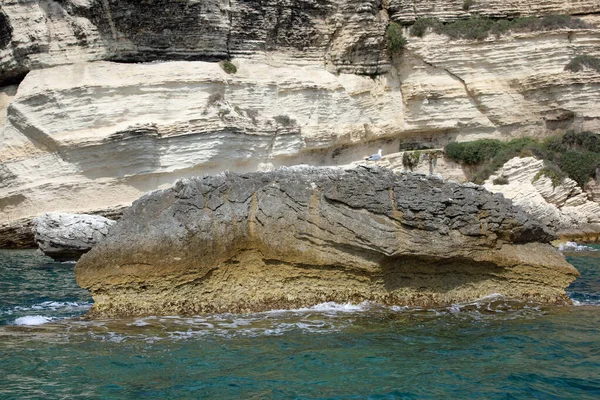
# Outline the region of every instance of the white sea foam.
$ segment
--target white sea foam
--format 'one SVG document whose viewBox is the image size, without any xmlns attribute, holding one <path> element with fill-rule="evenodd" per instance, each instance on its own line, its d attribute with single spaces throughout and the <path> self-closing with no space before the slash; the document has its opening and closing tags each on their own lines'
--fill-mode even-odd
<svg viewBox="0 0 600 400">
<path fill-rule="evenodd" d="M 76 302 L 64 302 L 50 301 L 47 301 L 27 307 L 17 306 L 13 309 L 16 311 L 47 310 L 53 311 L 62 310 L 84 310 L 89 309 L 92 305 L 92 303 L 84 302 L 80 303 Z"/>
<path fill-rule="evenodd" d="M 37 325 L 41 325 L 46 323 L 52 321 L 52 318 L 37 315 L 35 316 L 28 316 L 20 317 L 15 320 L 15 325 L 25 325 L 30 326 Z"/>
<path fill-rule="evenodd" d="M 342 312 L 347 313 L 362 312 L 367 310 L 375 305 L 375 303 L 365 301 L 358 304 L 346 303 L 342 304 L 333 302 L 326 302 L 314 305 L 314 306 L 295 309 L 282 309 L 267 311 L 259 314 L 295 313 L 314 312 L 331 313 Z"/>
<path fill-rule="evenodd" d="M 596 306 L 600 305 L 600 299 L 594 298 L 590 298 L 592 299 L 584 299 L 578 300 L 572 299 L 572 301 L 574 306 Z"/>
<path fill-rule="evenodd" d="M 576 242 L 568 241 L 562 245 L 562 242 L 559 246 L 559 251 L 574 252 L 579 252 L 598 251 L 598 250 L 592 247 L 583 245 L 578 245 Z"/>
</svg>

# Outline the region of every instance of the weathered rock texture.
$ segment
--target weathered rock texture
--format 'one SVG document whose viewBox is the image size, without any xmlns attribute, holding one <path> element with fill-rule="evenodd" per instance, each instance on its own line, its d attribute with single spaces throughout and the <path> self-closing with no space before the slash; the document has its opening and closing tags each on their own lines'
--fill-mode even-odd
<svg viewBox="0 0 600 400">
<path fill-rule="evenodd" d="M 541 220 L 557 231 L 567 230 L 579 227 L 583 228 L 588 224 L 600 224 L 600 204 L 589 200 L 587 193 L 583 192 L 576 182 L 569 178 L 565 178 L 559 185 L 555 186 L 550 178 L 544 175 L 537 176 L 545 163 L 532 157 L 515 157 L 508 162 L 485 182 L 485 188 L 493 192 L 500 192 L 507 198 L 512 199 L 515 204 L 521 207 L 536 218 Z M 502 176 L 508 180 L 508 185 L 495 185 L 492 181 Z"/>
<path fill-rule="evenodd" d="M 110 227 L 116 223 L 116 221 L 95 215 L 60 213 L 47 213 L 33 220 L 33 229 L 36 242 L 45 255 L 59 261 L 78 260 L 81 255 L 86 253 L 96 244 L 106 236 Z"/>
<path fill-rule="evenodd" d="M 363 168 L 345 171 L 327 168 L 299 167 L 266 173 L 235 174 L 231 173 L 181 180 L 169 189 L 148 194 L 134 203 L 105 239 L 80 259 L 75 270 L 78 284 L 90 290 L 95 302 L 91 314 L 97 316 L 114 316 L 156 314 L 193 314 L 206 312 L 251 311 L 304 306 L 326 301 L 357 302 L 368 300 L 389 304 L 432 306 L 470 300 L 497 293 L 511 297 L 553 303 L 569 302 L 563 290 L 578 274 L 547 242 L 552 237 L 545 228 L 501 196 L 491 194 L 479 186 L 451 184 L 436 179 L 410 174 L 397 175 L 388 170 Z"/>
<path fill-rule="evenodd" d="M 11 224 L 51 211 L 83 212 L 128 204 L 148 190 L 168 187 L 175 179 L 228 170 L 241 172 L 302 163 L 314 165 L 346 165 L 382 148 L 385 154 L 396 153 L 405 143 L 424 142 L 439 148 L 451 140 L 468 140 L 489 137 L 544 136 L 568 130 L 600 130 L 598 99 L 600 73 L 590 70 L 567 72 L 563 67 L 577 55 L 600 56 L 599 3 L 595 1 L 550 2 L 477 1 L 466 11 L 462 1 L 350 0 L 187 1 L 175 0 L 134 1 L 84 0 L 4 0 L 0 10 L 0 85 L 21 84 L 0 88 L 0 221 Z M 552 14 L 574 14 L 587 20 L 590 28 L 511 34 L 479 41 L 457 40 L 431 33 L 423 38 L 410 37 L 405 50 L 392 56 L 387 51 L 386 27 L 392 21 L 408 24 L 420 17 L 435 17 L 447 21 L 479 15 L 497 18 Z M 231 58 L 239 71 L 229 76 L 213 61 Z"/>
</svg>

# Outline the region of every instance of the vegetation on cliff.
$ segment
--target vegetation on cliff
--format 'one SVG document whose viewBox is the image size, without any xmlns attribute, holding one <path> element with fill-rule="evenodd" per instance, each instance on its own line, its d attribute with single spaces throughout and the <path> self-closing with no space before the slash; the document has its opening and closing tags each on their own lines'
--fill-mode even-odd
<svg viewBox="0 0 600 400">
<path fill-rule="evenodd" d="M 588 55 L 579 55 L 574 58 L 565 66 L 565 70 L 573 72 L 577 72 L 581 71 L 585 69 L 592 69 L 600 73 L 600 58 Z"/>
<path fill-rule="evenodd" d="M 508 142 L 492 139 L 485 139 L 469 142 L 452 142 L 445 147 L 446 157 L 471 167 L 470 181 L 481 184 L 510 159 L 517 156 L 532 156 L 545 161 L 546 167 L 541 173 L 552 178 L 554 184 L 557 185 L 567 176 L 575 181 L 582 187 L 592 178 L 596 178 L 596 172 L 600 167 L 600 134 L 591 132 L 568 132 L 563 135 L 550 137 L 543 140 L 537 140 L 527 137 L 512 140 Z"/>
<path fill-rule="evenodd" d="M 569 28 L 572 29 L 583 29 L 590 28 L 590 25 L 578 18 L 574 18 L 569 15 L 550 15 L 541 17 L 521 17 L 510 20 L 506 19 L 495 20 L 487 18 L 483 18 L 477 17 L 445 23 L 435 18 L 423 18 L 416 20 L 410 30 L 410 36 L 424 37 L 429 32 L 446 35 L 453 39 L 485 40 L 490 34 L 500 36 L 512 32 L 523 32 L 546 31 Z"/>
<path fill-rule="evenodd" d="M 407 41 L 403 34 L 403 29 L 401 25 L 392 21 L 389 25 L 386 31 L 387 43 L 388 50 L 391 55 L 401 50 L 406 45 Z"/>
</svg>

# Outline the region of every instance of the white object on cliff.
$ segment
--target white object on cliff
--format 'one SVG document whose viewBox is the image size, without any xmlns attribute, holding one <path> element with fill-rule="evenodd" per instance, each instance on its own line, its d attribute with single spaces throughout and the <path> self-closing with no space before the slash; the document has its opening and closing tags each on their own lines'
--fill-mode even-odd
<svg viewBox="0 0 600 400">
<path fill-rule="evenodd" d="M 382 159 L 382 149 L 379 149 L 377 153 L 365 158 L 366 161 L 378 161 Z"/>
</svg>

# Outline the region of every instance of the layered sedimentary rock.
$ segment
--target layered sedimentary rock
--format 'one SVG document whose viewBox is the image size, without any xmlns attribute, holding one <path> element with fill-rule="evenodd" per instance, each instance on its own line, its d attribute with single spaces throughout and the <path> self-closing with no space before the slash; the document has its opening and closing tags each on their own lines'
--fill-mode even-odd
<svg viewBox="0 0 600 400">
<path fill-rule="evenodd" d="M 529 157 L 515 157 L 508 162 L 485 182 L 485 188 L 493 192 L 500 192 L 507 198 L 512 199 L 514 203 L 524 209 L 533 216 L 542 220 L 557 231 L 567 230 L 579 227 L 584 228 L 586 224 L 600 224 L 600 203 L 588 200 L 588 194 L 582 191 L 575 181 L 569 178 L 565 178 L 558 184 L 554 184 L 551 178 L 540 172 L 544 166 L 544 161 Z M 500 185 L 492 183 L 499 177 L 505 178 L 509 183 Z"/>
<path fill-rule="evenodd" d="M 33 228 L 37 245 L 44 254 L 58 261 L 75 261 L 83 254 L 87 252 L 96 244 L 106 236 L 110 227 L 117 222 L 104 217 L 95 215 L 60 213 L 46 213 L 41 216 L 34 219 Z"/>
<path fill-rule="evenodd" d="M 0 88 L 0 223 L 0 244 L 7 241 L 1 232 L 12 232 L 12 226 L 48 211 L 84 212 L 126 205 L 147 191 L 169 186 L 175 179 L 225 170 L 244 172 L 302 163 L 314 165 L 347 165 L 383 148 L 384 154 L 394 154 L 411 143 L 438 148 L 450 141 L 490 137 L 543 136 L 573 130 L 600 130 L 597 94 L 600 87 L 600 74 L 594 70 L 564 71 L 565 65 L 577 55 L 600 56 L 597 1 L 529 3 L 476 1 L 466 9 L 464 0 L 447 2 L 330 0 L 290 2 L 286 0 L 252 1 L 202 1 L 156 0 L 152 2 L 93 0 L 6 0 L 0 9 L 0 84 L 21 83 Z M 430 33 L 423 38 L 409 37 L 404 50 L 392 55 L 387 50 L 386 28 L 391 21 L 409 24 L 418 17 L 435 17 L 446 21 L 479 15 L 497 18 L 554 13 L 577 14 L 591 24 L 584 28 L 509 34 L 480 41 L 456 40 Z M 228 76 L 215 61 L 230 57 L 239 71 Z M 189 60 L 167 63 L 159 60 Z"/>
<path fill-rule="evenodd" d="M 285 0 L 253 1 L 229 1 L 217 0 L 201 1 L 157 0 L 149 3 L 135 0 L 110 1 L 106 0 L 8 0 L 3 2 L 0 14 L 0 84 L 18 79 L 31 70 L 58 65 L 98 60 L 137 62 L 159 60 L 211 60 L 243 56 L 264 58 L 265 53 L 273 52 L 284 61 L 302 63 L 318 61 L 333 71 L 369 74 L 379 73 L 389 69 L 389 59 L 386 55 L 384 33 L 389 20 L 380 0 L 357 1 L 353 0 L 291 1 Z"/>
<path fill-rule="evenodd" d="M 459 0 L 389 0 L 388 11 L 393 20 L 409 24 L 419 18 L 437 18 L 444 21 L 449 21 L 476 16 L 495 18 L 512 18 L 522 16 L 535 16 L 551 14 L 592 14 L 598 12 L 598 3 L 593 0 L 567 1 L 552 0 L 541 2 L 530 1 L 480 0 L 471 1 Z"/>
<path fill-rule="evenodd" d="M 344 171 L 328 168 L 297 167 L 265 173 L 234 174 L 230 173 L 181 180 L 167 190 L 153 192 L 136 201 L 105 239 L 80 259 L 75 270 L 78 284 L 90 290 L 95 302 L 91 314 L 97 316 L 113 316 L 159 314 L 193 314 L 207 312 L 251 311 L 306 306 L 326 301 L 357 302 L 368 300 L 389 304 L 431 306 L 471 300 L 497 293 L 516 298 L 553 303 L 569 302 L 563 290 L 578 274 L 547 241 L 553 237 L 543 226 L 499 195 L 494 195 L 475 185 L 450 184 L 434 178 L 409 174 L 397 175 L 386 169 L 362 168 Z"/>
</svg>

